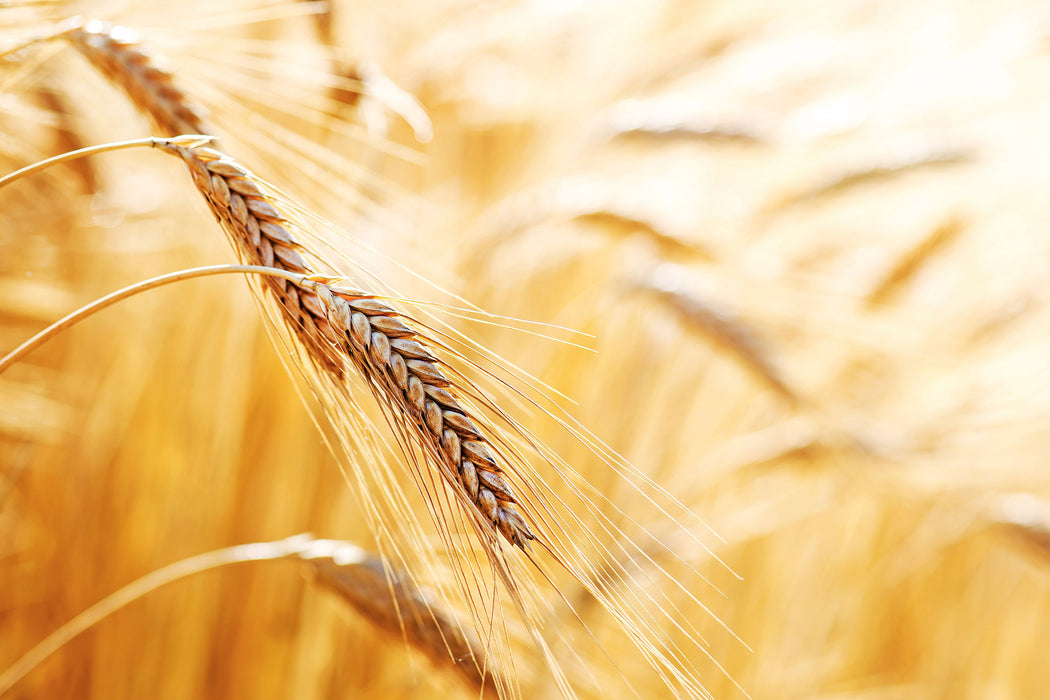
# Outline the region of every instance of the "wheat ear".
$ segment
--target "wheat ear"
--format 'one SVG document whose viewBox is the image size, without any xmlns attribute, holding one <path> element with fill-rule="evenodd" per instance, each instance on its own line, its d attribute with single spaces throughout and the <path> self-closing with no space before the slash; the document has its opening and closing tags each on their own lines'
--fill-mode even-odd
<svg viewBox="0 0 1050 700">
<path fill-rule="evenodd" d="M 731 309 L 712 300 L 678 287 L 675 283 L 655 277 L 639 283 L 639 290 L 650 294 L 659 299 L 693 329 L 727 352 L 753 375 L 782 397 L 792 403 L 799 403 L 800 397 L 786 380 L 765 345 L 745 323 L 741 321 Z"/>
<path fill-rule="evenodd" d="M 885 304 L 893 298 L 918 272 L 927 262 L 939 252 L 943 251 L 965 229 L 965 223 L 961 217 L 952 215 L 934 228 L 917 244 L 907 251 L 893 264 L 868 295 L 866 301 L 869 307 Z"/>
<path fill-rule="evenodd" d="M 263 284 L 279 303 L 285 321 L 304 343 L 312 360 L 341 379 L 348 365 L 357 370 L 380 401 L 394 409 L 427 454 L 436 457 L 446 482 L 465 496 L 483 517 L 510 542 L 522 548 L 535 537 L 514 505 L 516 498 L 488 439 L 459 400 L 460 389 L 443 371 L 439 359 L 407 317 L 373 295 L 331 285 L 307 260 L 292 230 L 297 227 L 279 211 L 277 202 L 262 190 L 255 176 L 227 155 L 206 147 L 189 147 L 168 141 L 159 143 L 157 147 L 181 158 L 190 170 L 193 181 L 245 262 L 313 276 L 310 285 L 298 288 L 285 280 L 269 279 Z"/>
<path fill-rule="evenodd" d="M 988 518 L 992 525 L 1009 534 L 1045 558 L 1050 556 L 1050 505 L 1033 495 L 1024 493 L 1002 495 L 989 509 Z"/>
<path fill-rule="evenodd" d="M 162 67 L 156 58 L 142 48 L 139 37 L 133 30 L 97 20 L 88 20 L 63 34 L 80 52 L 110 80 L 124 89 L 137 107 L 148 113 L 159 130 L 170 136 L 182 134 L 215 134 L 205 108 L 192 100 L 177 84 L 172 73 Z"/>
<path fill-rule="evenodd" d="M 347 542 L 331 540 L 315 540 L 299 555 L 314 569 L 316 583 L 332 591 L 376 627 L 397 638 L 401 638 L 439 664 L 451 664 L 463 679 L 476 691 L 494 697 L 498 682 L 493 669 L 485 666 L 492 663 L 478 642 L 469 635 L 456 620 L 433 602 L 424 590 L 415 585 L 407 576 L 388 571 L 382 560 Z"/>
</svg>

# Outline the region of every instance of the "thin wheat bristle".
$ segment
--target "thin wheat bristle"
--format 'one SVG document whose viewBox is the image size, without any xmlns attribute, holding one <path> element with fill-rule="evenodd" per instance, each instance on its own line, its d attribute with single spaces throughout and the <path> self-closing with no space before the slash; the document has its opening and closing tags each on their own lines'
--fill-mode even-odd
<svg viewBox="0 0 1050 700">
<path fill-rule="evenodd" d="M 473 504 L 481 516 L 514 545 L 524 548 L 535 536 L 513 504 L 517 501 L 496 453 L 478 423 L 460 401 L 458 388 L 441 368 L 441 362 L 411 321 L 391 306 L 369 294 L 332 286 L 320 277 L 308 288 L 298 288 L 284 281 L 267 280 L 265 287 L 279 303 L 285 321 L 304 343 L 313 361 L 342 380 L 347 365 L 353 366 L 380 401 L 396 409 L 425 451 L 439 462 L 443 478 Z M 262 190 L 255 177 L 230 157 L 207 147 L 190 148 L 167 141 L 159 147 L 183 159 L 196 185 L 244 261 L 307 275 L 318 275 L 292 231 L 296 226 L 280 212 L 276 201 Z"/>
<path fill-rule="evenodd" d="M 342 541 L 316 540 L 300 556 L 313 569 L 315 582 L 333 592 L 376 627 L 406 642 L 423 653 L 436 664 L 450 665 L 471 688 L 476 696 L 497 697 L 496 688 L 502 685 L 494 668 L 484 649 L 451 614 L 438 607 L 432 597 L 404 575 L 389 571 L 380 558 L 366 553 L 354 545 Z"/>
<path fill-rule="evenodd" d="M 178 85 L 172 73 L 162 67 L 156 59 L 142 47 L 138 34 L 131 29 L 96 20 L 90 20 L 67 32 L 64 36 L 95 66 L 110 80 L 124 89 L 137 107 L 148 114 L 158 129 L 166 135 L 193 134 L 215 134 L 206 109 L 194 101 Z"/>
</svg>

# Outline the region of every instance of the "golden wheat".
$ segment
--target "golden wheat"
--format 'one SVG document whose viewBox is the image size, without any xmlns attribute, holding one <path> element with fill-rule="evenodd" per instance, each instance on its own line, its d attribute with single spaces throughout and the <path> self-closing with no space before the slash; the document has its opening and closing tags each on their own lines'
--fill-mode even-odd
<svg viewBox="0 0 1050 700">
<path fill-rule="evenodd" d="M 306 346 L 313 360 L 340 380 L 347 369 L 339 356 L 344 352 L 372 389 L 411 416 L 405 422 L 435 455 L 440 455 L 448 471 L 441 472 L 450 483 L 463 488 L 480 513 L 511 543 L 521 547 L 535 536 L 513 505 L 515 496 L 486 437 L 456 396 L 457 390 L 439 367 L 437 358 L 422 341 L 421 333 L 404 322 L 403 316 L 371 295 L 345 296 L 333 294 L 328 286 L 319 285 L 320 295 L 289 285 L 286 280 L 268 279 L 264 284 L 279 302 L 286 323 Z M 290 229 L 294 227 L 257 185 L 254 175 L 217 151 L 163 145 L 184 159 L 199 189 L 245 261 L 304 274 L 317 274 L 300 252 L 303 248 Z M 128 29 L 91 20 L 66 35 L 89 60 L 126 91 L 134 104 L 152 117 L 157 127 L 171 135 L 182 133 L 213 133 L 203 110 L 176 86 L 174 77 L 141 48 L 138 36 Z"/>
<path fill-rule="evenodd" d="M 5 693 L 60 648 L 118 610 L 165 585 L 212 569 L 249 562 L 292 560 L 304 563 L 318 584 L 334 592 L 361 616 L 387 635 L 402 639 L 439 665 L 450 666 L 477 694 L 494 698 L 496 670 L 477 641 L 468 634 L 454 615 L 441 609 L 440 602 L 429 596 L 402 573 L 391 570 L 388 563 L 350 542 L 318 539 L 304 533 L 278 541 L 246 544 L 208 552 L 162 567 L 108 595 L 51 633 L 0 674 L 0 694 Z"/>
<path fill-rule="evenodd" d="M 317 582 L 335 593 L 364 617 L 394 638 L 403 639 L 437 663 L 452 666 L 477 695 L 496 697 L 496 688 L 505 686 L 505 682 L 495 678 L 499 672 L 477 639 L 467 631 L 453 615 L 443 610 L 439 601 L 418 586 L 403 572 L 390 571 L 388 564 L 379 558 L 368 554 L 355 545 L 341 541 L 315 540 L 298 555 L 313 568 Z"/>
<path fill-rule="evenodd" d="M 297 289 L 281 280 L 267 280 L 266 287 L 281 307 L 286 324 L 302 339 L 316 363 L 339 378 L 352 366 L 381 402 L 398 410 L 414 438 L 442 466 L 441 474 L 448 484 L 463 493 L 480 515 L 510 543 L 522 548 L 535 536 L 515 507 L 516 498 L 490 442 L 460 400 L 461 389 L 443 371 L 438 357 L 426 342 L 426 336 L 405 316 L 374 295 L 317 282 L 313 290 Z M 158 147 L 181 158 L 190 171 L 193 181 L 244 261 L 309 275 L 321 274 L 303 255 L 304 250 L 293 231 L 297 226 L 279 210 L 277 201 L 263 190 L 254 176 L 230 157 L 212 149 L 165 142 Z"/>
<path fill-rule="evenodd" d="M 63 34 L 86 58 L 110 79 L 124 89 L 138 108 L 147 113 L 164 135 L 173 136 L 181 134 L 215 134 L 205 108 L 191 99 L 183 89 L 179 87 L 172 73 L 161 66 L 156 59 L 143 48 L 139 37 L 133 30 L 97 20 L 89 20 Z"/>
</svg>

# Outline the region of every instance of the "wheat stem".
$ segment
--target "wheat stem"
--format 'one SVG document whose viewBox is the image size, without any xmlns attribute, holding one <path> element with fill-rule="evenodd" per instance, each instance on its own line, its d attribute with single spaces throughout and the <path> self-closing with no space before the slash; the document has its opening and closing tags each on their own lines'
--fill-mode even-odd
<svg viewBox="0 0 1050 700">
<path fill-rule="evenodd" d="M 0 178 L 0 188 L 5 186 L 23 177 L 43 170 L 51 166 L 91 155 L 131 148 L 147 146 L 155 147 L 162 142 L 169 142 L 191 145 L 200 145 L 210 142 L 214 138 L 206 135 L 177 136 L 171 139 L 161 139 L 150 137 L 110 143 L 87 147 L 65 153 L 40 161 Z"/>
<path fill-rule="evenodd" d="M 182 270 L 155 277 L 123 288 L 105 296 L 69 314 L 32 337 L 0 360 L 0 374 L 52 337 L 109 306 L 148 290 L 194 278 L 225 274 L 258 274 L 286 279 L 294 284 L 308 284 L 306 276 L 272 267 L 245 265 L 218 265 Z"/>
<path fill-rule="evenodd" d="M 0 696 L 8 691 L 34 669 L 69 642 L 111 614 L 161 587 L 196 574 L 237 563 L 294 559 L 304 562 L 317 574 L 318 582 L 338 592 L 341 598 L 379 628 L 400 635 L 435 661 L 450 664 L 480 693 L 491 693 L 496 683 L 492 672 L 484 673 L 485 657 L 480 647 L 465 635 L 454 620 L 435 606 L 420 589 L 393 573 L 388 574 L 382 562 L 356 545 L 343 541 L 314 539 L 310 534 L 300 534 L 282 540 L 233 546 L 200 554 L 157 569 L 123 587 L 87 608 L 39 642 L 0 675 Z"/>
<path fill-rule="evenodd" d="M 67 643 L 106 617 L 130 603 L 167 584 L 194 574 L 234 563 L 285 558 L 297 555 L 311 542 L 311 538 L 302 535 L 279 541 L 242 545 L 209 552 L 182 560 L 156 570 L 142 577 L 102 599 L 79 614 L 46 637 L 0 675 L 0 694 L 5 693 L 37 666 Z"/>
</svg>

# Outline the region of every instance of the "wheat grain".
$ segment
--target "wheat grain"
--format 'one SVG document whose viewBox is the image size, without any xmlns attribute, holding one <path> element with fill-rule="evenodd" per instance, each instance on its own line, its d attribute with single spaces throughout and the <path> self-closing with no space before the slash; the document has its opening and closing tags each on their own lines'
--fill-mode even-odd
<svg viewBox="0 0 1050 700">
<path fill-rule="evenodd" d="M 484 519 L 514 545 L 524 548 L 535 536 L 514 505 L 516 497 L 504 474 L 497 454 L 469 410 L 462 405 L 456 384 L 445 374 L 436 355 L 411 320 L 374 295 L 333 286 L 320 277 L 307 287 L 297 287 L 282 280 L 267 280 L 264 285 L 280 305 L 284 320 L 303 342 L 312 360 L 341 380 L 349 364 L 361 375 L 378 399 L 397 413 L 426 453 L 434 457 L 446 482 L 466 497 Z M 185 146 L 166 140 L 157 147 L 181 158 L 188 167 L 194 183 L 244 261 L 307 275 L 318 275 L 294 232 L 297 226 L 281 213 L 278 202 L 264 191 L 255 177 L 231 158 L 211 148 Z"/>
</svg>

